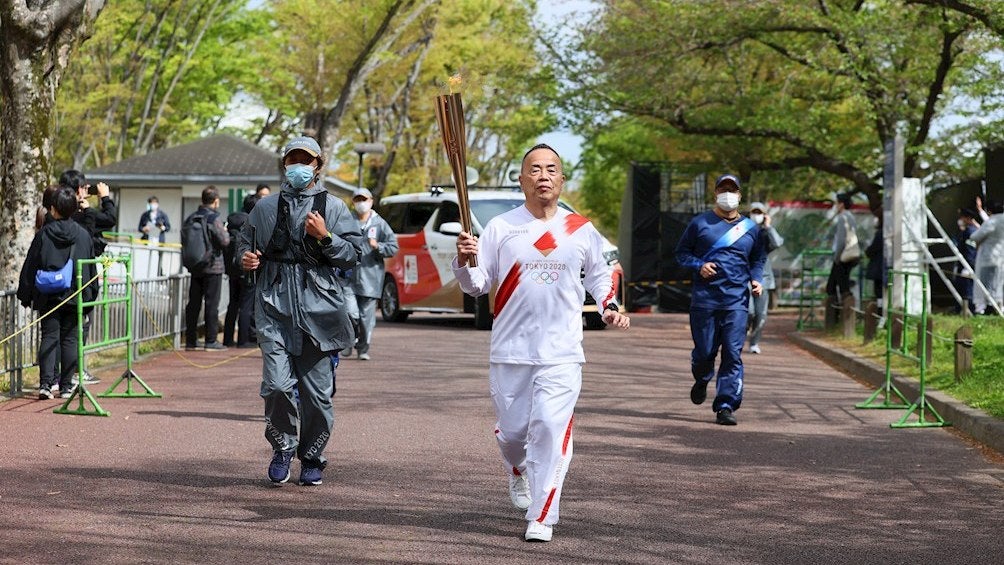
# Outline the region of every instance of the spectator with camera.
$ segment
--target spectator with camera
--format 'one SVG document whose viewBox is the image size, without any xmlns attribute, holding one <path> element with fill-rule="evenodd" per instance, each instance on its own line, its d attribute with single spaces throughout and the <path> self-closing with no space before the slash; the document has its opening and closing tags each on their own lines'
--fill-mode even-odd
<svg viewBox="0 0 1004 565">
<path fill-rule="evenodd" d="M 73 215 L 73 220 L 80 224 L 85 228 L 94 240 L 94 255 L 97 256 L 103 253 L 107 243 L 100 234 L 105 231 L 114 230 L 117 224 L 117 208 L 111 197 L 108 185 L 102 182 L 92 186 L 87 180 L 84 174 L 77 170 L 71 169 L 63 172 L 59 179 L 59 185 L 75 190 L 78 201 L 78 209 Z M 89 195 L 98 195 L 99 208 L 95 208 L 90 205 Z"/>
<path fill-rule="evenodd" d="M 86 229 L 92 239 L 93 257 L 102 255 L 107 245 L 107 241 L 102 237 L 102 232 L 115 229 L 117 222 L 117 208 L 111 197 L 108 185 L 102 182 L 92 186 L 87 180 L 83 173 L 74 169 L 70 169 L 63 172 L 59 179 L 59 186 L 73 189 L 77 197 L 78 208 L 71 218 Z M 89 310 L 87 315 L 83 322 L 83 338 L 86 345 L 93 316 Z M 101 381 L 85 370 L 84 374 L 85 384 L 95 384 Z M 91 206 L 89 197 L 97 194 L 99 207 L 95 208 Z"/>
<path fill-rule="evenodd" d="M 41 315 L 53 311 L 40 321 L 41 334 L 38 353 L 38 361 L 40 369 L 39 400 L 53 399 L 52 387 L 58 383 L 61 398 L 70 398 L 76 385 L 73 380 L 78 368 L 77 332 L 78 314 L 75 300 L 62 304 L 73 292 L 77 260 L 94 258 L 91 236 L 83 227 L 70 219 L 78 210 L 78 195 L 73 189 L 65 186 L 59 188 L 52 197 L 49 211 L 51 218 L 35 235 L 21 269 L 16 294 L 23 307 L 31 307 Z M 98 284 L 96 280 L 86 286 L 76 300 L 92 301 L 97 297 Z M 97 271 L 92 263 L 82 268 L 83 280 L 90 281 Z"/>
</svg>

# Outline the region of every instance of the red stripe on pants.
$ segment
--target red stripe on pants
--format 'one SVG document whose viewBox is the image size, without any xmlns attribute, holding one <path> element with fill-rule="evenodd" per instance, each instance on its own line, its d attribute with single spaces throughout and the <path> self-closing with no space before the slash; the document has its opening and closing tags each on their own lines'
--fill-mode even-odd
<svg viewBox="0 0 1004 565">
<path fill-rule="evenodd" d="M 566 457 L 568 445 L 571 439 L 574 418 L 574 414 L 570 419 L 568 423 L 562 444 L 562 457 Z M 542 523 L 546 517 L 550 506 L 556 493 L 556 487 L 553 487 L 551 490 L 539 516 L 536 521 Z"/>
</svg>

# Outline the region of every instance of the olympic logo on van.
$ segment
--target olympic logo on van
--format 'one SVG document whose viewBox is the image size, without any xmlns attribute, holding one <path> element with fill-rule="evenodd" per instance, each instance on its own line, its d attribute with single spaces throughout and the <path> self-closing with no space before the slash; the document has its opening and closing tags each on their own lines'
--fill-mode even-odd
<svg viewBox="0 0 1004 565">
<path fill-rule="evenodd" d="M 535 271 L 531 273 L 531 280 L 539 284 L 545 284 L 550 285 L 556 283 L 560 274 L 554 271 Z"/>
</svg>

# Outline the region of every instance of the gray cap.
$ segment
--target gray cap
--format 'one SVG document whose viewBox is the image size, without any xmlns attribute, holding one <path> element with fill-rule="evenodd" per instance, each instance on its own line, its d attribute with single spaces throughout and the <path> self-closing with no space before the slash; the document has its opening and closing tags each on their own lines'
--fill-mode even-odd
<svg viewBox="0 0 1004 565">
<path fill-rule="evenodd" d="M 321 151 L 318 142 L 313 138 L 305 136 L 302 136 L 291 139 L 286 145 L 283 150 L 282 156 L 284 158 L 291 152 L 298 149 L 306 152 L 314 157 L 318 157 Z"/>
<path fill-rule="evenodd" d="M 373 198 L 372 194 L 370 190 L 366 188 L 361 187 L 356 189 L 353 193 L 353 199 L 359 196 L 363 196 L 369 199 Z"/>
<path fill-rule="evenodd" d="M 754 210 L 759 210 L 763 212 L 767 212 L 767 207 L 761 202 L 756 201 L 758 202 L 755 202 L 751 203 L 749 208 L 751 211 Z"/>
<path fill-rule="evenodd" d="M 740 181 L 738 177 L 732 174 L 724 174 L 717 178 L 714 188 L 717 188 L 726 182 L 732 182 L 736 187 L 741 189 Z"/>
</svg>

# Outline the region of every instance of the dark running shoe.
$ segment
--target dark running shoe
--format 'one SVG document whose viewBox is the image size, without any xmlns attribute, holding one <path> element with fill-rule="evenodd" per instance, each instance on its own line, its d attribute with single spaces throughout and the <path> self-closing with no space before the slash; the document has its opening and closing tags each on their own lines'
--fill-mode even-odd
<svg viewBox="0 0 1004 565">
<path fill-rule="evenodd" d="M 725 425 L 732 426 L 737 425 L 737 420 L 734 415 L 732 410 L 727 408 L 723 408 L 717 412 L 716 423 L 720 425 Z"/>
<path fill-rule="evenodd" d="M 691 401 L 695 404 L 699 405 L 706 401 L 708 381 L 695 381 L 695 382 L 691 389 L 690 394 Z"/>
<path fill-rule="evenodd" d="M 273 457 L 268 468 L 268 477 L 272 482 L 277 484 L 286 483 L 290 477 L 290 465 L 294 452 L 292 451 L 274 451 Z"/>
<path fill-rule="evenodd" d="M 50 387 L 41 386 L 43 387 L 40 387 L 38 396 L 39 400 L 49 400 L 53 399 L 53 393 Z"/>
<path fill-rule="evenodd" d="M 61 389 L 59 397 L 63 399 L 68 399 L 72 397 L 78 385 L 74 383 L 69 388 L 65 389 Z"/>
<path fill-rule="evenodd" d="M 322 469 L 318 467 L 303 466 L 301 469 L 300 480 L 300 485 L 305 486 L 314 486 L 322 484 Z"/>
</svg>

